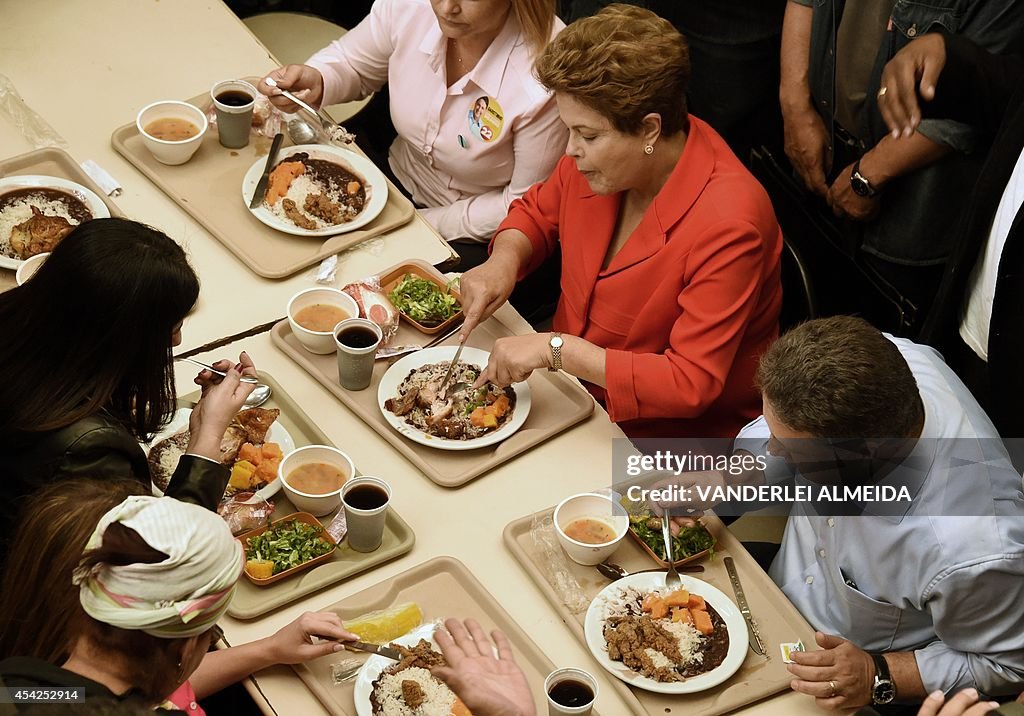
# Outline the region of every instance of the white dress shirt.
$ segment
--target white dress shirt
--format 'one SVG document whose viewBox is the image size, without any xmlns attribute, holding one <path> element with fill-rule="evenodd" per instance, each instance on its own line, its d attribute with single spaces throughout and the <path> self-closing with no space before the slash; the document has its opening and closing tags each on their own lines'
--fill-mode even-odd
<svg viewBox="0 0 1024 716">
<path fill-rule="evenodd" d="M 986 694 L 1016 693 L 1024 682 L 1024 514 L 1021 476 L 1012 469 L 990 420 L 964 386 L 933 349 L 891 336 L 917 380 L 926 415 L 923 433 L 907 464 L 919 489 L 912 506 L 888 510 L 885 515 L 821 516 L 806 504 L 793 505 L 779 553 L 769 574 L 815 629 L 843 637 L 869 652 L 913 651 L 926 691 L 974 687 Z M 746 451 L 767 455 L 768 428 L 762 417 L 743 428 L 737 440 Z M 793 471 L 779 458 L 769 457 L 768 481 Z M 796 484 L 810 484 L 797 473 Z"/>
<path fill-rule="evenodd" d="M 369 15 L 351 31 L 316 54 L 306 63 L 320 71 L 324 79 L 324 105 L 362 98 L 388 84 L 390 91 L 390 111 L 398 136 L 390 148 L 389 163 L 395 174 L 422 208 L 421 214 L 446 240 L 469 238 L 487 242 L 506 214 L 509 204 L 534 184 L 547 178 L 566 147 L 568 132 L 560 120 L 553 97 L 533 76 L 533 60 L 513 12 L 474 69 L 449 86 L 446 76 L 447 43 L 428 0 L 376 0 Z M 473 108 L 480 97 L 486 97 L 489 105 L 481 121 L 474 121 Z M 553 35 L 565 26 L 556 17 Z"/>
<path fill-rule="evenodd" d="M 968 296 L 963 312 L 959 330 L 962 340 L 983 360 L 988 361 L 988 341 L 1000 259 L 1008 234 L 1024 200 L 1024 151 L 1022 151 L 999 203 L 984 250 L 970 276 L 967 292 Z"/>
</svg>

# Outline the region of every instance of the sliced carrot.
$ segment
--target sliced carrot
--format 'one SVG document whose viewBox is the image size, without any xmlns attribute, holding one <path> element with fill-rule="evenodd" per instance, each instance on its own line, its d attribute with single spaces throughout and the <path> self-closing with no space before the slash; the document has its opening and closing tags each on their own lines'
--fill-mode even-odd
<svg viewBox="0 0 1024 716">
<path fill-rule="evenodd" d="M 282 162 L 272 171 L 269 177 L 269 184 L 266 195 L 266 202 L 272 206 L 283 196 L 287 194 L 288 190 L 295 178 L 304 173 L 305 168 L 302 162 Z"/>
<path fill-rule="evenodd" d="M 659 599 L 652 605 L 651 616 L 654 619 L 662 619 L 669 615 L 669 608 L 663 600 Z"/>
<path fill-rule="evenodd" d="M 508 397 L 503 394 L 498 398 L 496 399 L 492 406 L 494 413 L 497 417 L 503 417 L 508 411 L 510 404 Z"/>
<path fill-rule="evenodd" d="M 274 481 L 278 475 L 278 470 L 280 462 L 280 458 L 267 458 L 257 466 L 255 472 L 256 481 L 269 484 Z"/>
<path fill-rule="evenodd" d="M 690 594 L 688 606 L 691 609 L 706 611 L 706 604 L 704 599 L 700 596 L 695 594 Z"/>
<path fill-rule="evenodd" d="M 261 450 L 257 447 L 250 443 L 243 443 L 238 453 L 237 459 L 246 461 L 254 465 L 259 465 L 263 458 Z"/>
<path fill-rule="evenodd" d="M 695 627 L 701 634 L 710 635 L 714 630 L 709 612 L 697 610 L 699 611 L 691 611 Z"/>
<path fill-rule="evenodd" d="M 644 612 L 651 612 L 656 601 L 660 601 L 660 597 L 654 593 L 648 593 L 643 599 L 641 603 L 641 607 Z"/>
<path fill-rule="evenodd" d="M 451 716 L 473 716 L 472 713 L 464 703 L 456 695 L 456 700 L 451 709 Z"/>
<path fill-rule="evenodd" d="M 283 452 L 279 444 L 272 442 L 267 442 L 262 445 L 261 451 L 264 458 L 283 458 Z"/>
<path fill-rule="evenodd" d="M 473 426 L 478 427 L 485 427 L 485 413 L 484 408 L 480 407 L 473 410 L 470 416 L 470 421 Z"/>
</svg>

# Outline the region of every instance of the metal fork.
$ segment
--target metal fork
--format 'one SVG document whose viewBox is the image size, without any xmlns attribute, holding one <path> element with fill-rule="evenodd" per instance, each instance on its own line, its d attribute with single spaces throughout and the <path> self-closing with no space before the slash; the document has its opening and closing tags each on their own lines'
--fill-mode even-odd
<svg viewBox="0 0 1024 716">
<path fill-rule="evenodd" d="M 668 509 L 662 514 L 662 529 L 665 546 L 665 557 L 668 564 L 668 568 L 666 572 L 666 589 L 675 590 L 682 586 L 682 580 L 676 567 L 673 552 L 671 533 L 670 526 L 671 519 Z"/>
</svg>

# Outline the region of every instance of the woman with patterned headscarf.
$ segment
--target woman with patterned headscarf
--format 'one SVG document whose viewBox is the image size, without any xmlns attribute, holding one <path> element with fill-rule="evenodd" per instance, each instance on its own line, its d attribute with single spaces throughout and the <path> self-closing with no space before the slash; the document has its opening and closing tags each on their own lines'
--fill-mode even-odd
<svg viewBox="0 0 1024 716">
<path fill-rule="evenodd" d="M 266 640 L 207 654 L 216 634 L 215 624 L 227 609 L 244 564 L 244 551 L 217 513 L 167 497 L 135 496 L 129 497 L 102 516 L 93 531 L 74 576 L 83 612 L 72 618 L 70 655 L 60 668 L 39 658 L 21 656 L 0 662 L 0 683 L 7 687 L 84 687 L 86 698 L 149 707 L 165 703 L 173 693 L 173 706 L 197 713 L 196 694 L 206 695 L 272 663 L 297 663 L 342 649 L 338 641 L 355 640 L 334 614 L 308 613 Z M 24 583 L 19 587 L 44 599 L 51 585 Z M 330 639 L 329 643 L 313 644 L 313 635 Z M 18 561 L 13 553 L 8 567 Z M 21 534 L 16 544 L 27 543 Z"/>
</svg>

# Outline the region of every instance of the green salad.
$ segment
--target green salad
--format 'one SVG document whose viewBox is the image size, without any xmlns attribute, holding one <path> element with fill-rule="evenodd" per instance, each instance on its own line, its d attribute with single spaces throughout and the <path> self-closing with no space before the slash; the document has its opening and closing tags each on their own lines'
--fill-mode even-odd
<svg viewBox="0 0 1024 716">
<path fill-rule="evenodd" d="M 324 529 L 321 525 L 314 526 L 300 521 L 296 519 L 274 525 L 261 534 L 251 537 L 247 540 L 246 551 L 247 561 L 273 562 L 272 575 L 304 563 L 332 551 L 336 546 L 322 537 Z"/>
<path fill-rule="evenodd" d="M 692 527 L 682 527 L 677 535 L 672 538 L 674 559 L 678 561 L 707 550 L 713 549 L 714 539 L 702 523 L 698 522 Z M 660 517 L 630 516 L 630 527 L 661 559 L 665 560 L 665 552 Z"/>
<path fill-rule="evenodd" d="M 665 553 L 661 517 L 655 515 L 646 502 L 634 502 L 623 497 L 621 503 L 629 514 L 630 530 L 646 544 L 660 559 L 665 560 Z M 709 549 L 712 556 L 715 539 L 703 524 L 698 519 L 692 527 L 681 527 L 677 535 L 673 536 L 673 557 L 677 562 Z"/>
<path fill-rule="evenodd" d="M 421 324 L 429 326 L 437 325 L 451 318 L 461 310 L 461 306 L 451 292 L 451 283 L 443 290 L 435 282 L 407 273 L 388 295 L 393 305 L 402 313 Z"/>
</svg>

